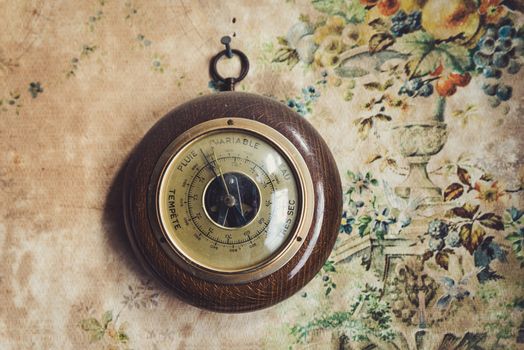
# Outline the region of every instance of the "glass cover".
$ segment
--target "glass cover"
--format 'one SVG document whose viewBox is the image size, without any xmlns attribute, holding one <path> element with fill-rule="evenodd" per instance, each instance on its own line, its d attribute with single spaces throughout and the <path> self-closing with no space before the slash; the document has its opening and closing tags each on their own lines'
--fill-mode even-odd
<svg viewBox="0 0 524 350">
<path fill-rule="evenodd" d="M 181 149 L 169 162 L 161 178 L 158 196 L 161 224 L 171 244 L 186 257 L 195 263 L 211 270 L 230 272 L 251 269 L 273 257 L 287 242 L 300 215 L 300 201 L 299 184 L 289 162 L 275 146 L 256 134 L 246 131 L 229 129 L 210 132 L 192 141 Z"/>
</svg>

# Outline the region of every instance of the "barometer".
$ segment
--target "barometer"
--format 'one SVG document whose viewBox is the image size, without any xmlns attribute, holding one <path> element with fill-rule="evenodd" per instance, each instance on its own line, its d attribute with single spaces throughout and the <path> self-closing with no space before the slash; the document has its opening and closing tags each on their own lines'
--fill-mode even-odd
<svg viewBox="0 0 524 350">
<path fill-rule="evenodd" d="M 252 94 L 228 91 L 197 98 L 175 109 L 160 120 L 146 135 L 134 151 L 128 163 L 124 184 L 124 209 L 127 232 L 135 252 L 146 269 L 172 289 L 178 297 L 198 307 L 221 312 L 237 312 L 250 311 L 270 306 L 294 294 L 317 274 L 332 250 L 338 231 L 341 211 L 341 188 L 339 174 L 329 149 L 320 136 L 305 119 L 278 101 Z"/>
</svg>

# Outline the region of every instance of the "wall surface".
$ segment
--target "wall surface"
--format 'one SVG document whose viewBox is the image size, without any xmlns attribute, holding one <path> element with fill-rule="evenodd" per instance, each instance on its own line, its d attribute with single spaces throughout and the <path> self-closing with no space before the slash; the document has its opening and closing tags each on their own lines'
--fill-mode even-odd
<svg viewBox="0 0 524 350">
<path fill-rule="evenodd" d="M 0 2 L 0 256 L 0 349 L 519 349 L 524 345 L 524 245 L 523 68 L 524 37 L 522 7 L 519 1 L 481 0 L 310 0 L 271 1 L 107 0 L 71 1 L 9 0 Z M 142 271 L 132 253 L 121 221 L 122 168 L 133 148 L 149 128 L 170 109 L 197 96 L 215 92 L 207 74 L 208 60 L 222 48 L 218 40 L 224 35 L 233 35 L 233 47 L 243 50 L 251 60 L 250 74 L 236 89 L 270 96 L 295 109 L 317 128 L 335 154 L 344 186 L 344 216 L 335 250 L 319 275 L 296 295 L 277 306 L 253 313 L 232 315 L 210 313 L 182 303 Z"/>
</svg>

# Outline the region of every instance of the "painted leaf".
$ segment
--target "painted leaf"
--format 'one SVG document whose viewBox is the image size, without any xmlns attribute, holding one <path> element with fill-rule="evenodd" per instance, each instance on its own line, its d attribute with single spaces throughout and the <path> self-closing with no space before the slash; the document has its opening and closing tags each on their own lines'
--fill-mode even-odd
<svg viewBox="0 0 524 350">
<path fill-rule="evenodd" d="M 463 206 L 464 209 L 469 212 L 472 218 L 478 211 L 480 206 L 478 205 L 473 205 L 469 203 L 465 203 Z"/>
<path fill-rule="evenodd" d="M 338 76 L 342 77 L 351 78 L 356 78 L 365 76 L 369 74 L 369 71 L 360 67 L 342 66 L 335 68 L 335 72 Z"/>
<path fill-rule="evenodd" d="M 401 53 L 408 54 L 420 56 L 426 52 L 430 52 L 429 48 L 434 46 L 434 38 L 429 34 L 424 31 L 418 31 L 411 33 L 407 34 L 398 39 L 395 45 L 395 50 Z"/>
<path fill-rule="evenodd" d="M 381 84 L 378 82 L 370 82 L 363 85 L 366 89 L 371 90 L 380 90 L 381 88 Z"/>
<path fill-rule="evenodd" d="M 503 263 L 507 262 L 507 253 L 500 245 L 494 242 L 494 236 L 485 237 L 483 241 L 473 254 L 475 266 L 478 267 L 485 267 L 489 265 L 492 261 L 496 259 Z"/>
<path fill-rule="evenodd" d="M 368 117 L 370 118 L 365 118 L 360 120 L 358 124 L 358 131 L 359 135 L 361 138 L 365 138 L 368 136 L 369 132 L 373 125 L 373 122 L 372 117 Z"/>
<path fill-rule="evenodd" d="M 484 283 L 491 280 L 498 280 L 503 278 L 501 275 L 497 274 L 497 272 L 491 269 L 489 265 L 477 274 L 477 278 L 480 283 Z"/>
<path fill-rule="evenodd" d="M 423 55 L 412 63 L 407 69 L 410 69 L 409 76 L 414 77 L 421 77 L 435 71 L 441 63 L 442 58 L 438 51 L 431 51 L 428 53 Z"/>
<path fill-rule="evenodd" d="M 102 328 L 101 324 L 100 323 L 97 319 L 93 318 L 88 318 L 81 321 L 80 322 L 80 326 L 83 330 L 88 331 L 98 330 Z"/>
<path fill-rule="evenodd" d="M 443 54 L 444 61 L 444 66 L 459 73 L 464 73 L 471 63 L 471 59 L 469 54 L 468 49 L 462 46 L 450 43 L 449 43 L 439 45 L 437 49 Z"/>
<path fill-rule="evenodd" d="M 281 45 L 284 46 L 288 46 L 288 44 L 287 40 L 283 37 L 282 36 L 278 36 L 277 38 L 277 42 Z"/>
<path fill-rule="evenodd" d="M 383 84 L 382 84 L 379 82 L 370 82 L 363 85 L 366 89 L 371 90 L 377 90 L 382 92 L 394 85 L 394 83 L 393 79 L 389 79 Z"/>
<path fill-rule="evenodd" d="M 443 269 L 448 270 L 449 264 L 449 255 L 454 253 L 451 249 L 444 249 L 444 250 L 437 252 L 435 256 L 435 260 L 438 265 L 443 268 Z"/>
<path fill-rule="evenodd" d="M 471 177 L 467 170 L 458 166 L 457 167 L 457 174 L 461 182 L 465 185 L 467 185 L 471 187 Z"/>
<path fill-rule="evenodd" d="M 480 180 L 488 182 L 493 181 L 493 176 L 490 174 L 484 173 L 480 178 Z"/>
<path fill-rule="evenodd" d="M 325 14 L 334 15 L 338 13 L 344 5 L 345 0 L 312 0 L 312 4 L 314 8 L 320 12 L 327 13 Z"/>
<path fill-rule="evenodd" d="M 388 30 L 388 27 L 385 21 L 381 18 L 377 18 L 373 20 L 369 22 L 368 21 L 368 25 L 372 27 L 374 29 L 378 31 L 383 31 Z"/>
<path fill-rule="evenodd" d="M 436 305 L 441 309 L 445 309 L 449 304 L 451 300 L 451 296 L 449 294 L 445 294 L 445 295 L 439 298 Z"/>
<path fill-rule="evenodd" d="M 453 183 L 447 187 L 444 192 L 444 197 L 445 201 L 449 201 L 454 200 L 460 197 L 464 193 L 464 189 L 462 185 L 458 183 Z"/>
<path fill-rule="evenodd" d="M 377 160 L 381 159 L 383 157 L 379 154 L 374 154 L 376 155 L 371 155 L 366 161 L 367 164 L 370 164 Z"/>
<path fill-rule="evenodd" d="M 103 338 L 105 332 L 105 328 L 101 325 L 99 321 L 94 318 L 89 318 L 85 319 L 80 322 L 80 326 L 83 330 L 88 332 L 90 336 L 90 341 L 93 342 L 98 341 Z"/>
<path fill-rule="evenodd" d="M 429 250 L 425 252 L 422 257 L 422 261 L 424 262 L 428 260 L 433 256 L 433 252 Z"/>
<path fill-rule="evenodd" d="M 362 5 L 360 1 L 356 0 L 352 0 L 350 1 L 345 1 L 346 6 L 347 6 L 344 13 L 346 18 L 348 22 L 353 23 L 360 23 L 364 22 L 367 13 L 366 8 Z"/>
<path fill-rule="evenodd" d="M 377 113 L 377 114 L 373 116 L 375 118 L 382 121 L 391 121 L 392 119 L 392 117 L 388 115 L 381 113 Z"/>
<path fill-rule="evenodd" d="M 377 33 L 372 36 L 369 41 L 368 45 L 370 54 L 373 54 L 381 51 L 389 47 L 394 44 L 395 40 L 393 36 L 391 34 L 387 33 Z"/>
<path fill-rule="evenodd" d="M 358 219 L 359 227 L 358 225 L 359 236 L 362 237 L 368 233 L 369 233 L 370 229 L 369 228 L 369 224 L 372 220 L 370 216 L 363 216 Z"/>
<path fill-rule="evenodd" d="M 488 228 L 494 229 L 499 231 L 504 230 L 504 225 L 501 217 L 500 216 L 493 213 L 486 213 L 482 215 L 481 215 L 478 220 L 479 220 L 480 224 Z"/>
<path fill-rule="evenodd" d="M 451 210 L 454 215 L 459 217 L 468 219 L 472 219 L 475 213 L 478 211 L 479 207 L 477 204 L 477 206 L 473 206 L 467 203 L 460 207 L 456 207 L 452 209 Z"/>
<path fill-rule="evenodd" d="M 463 245 L 472 255 L 475 250 L 482 242 L 485 235 L 485 232 L 483 228 L 477 225 L 474 228 L 472 224 L 466 224 L 461 227 L 460 232 L 460 237 Z"/>
<path fill-rule="evenodd" d="M 112 311 L 106 311 L 103 315 L 101 321 L 102 321 L 102 325 L 105 329 L 106 328 L 108 324 L 112 321 L 113 317 Z"/>
<path fill-rule="evenodd" d="M 129 338 L 127 334 L 122 330 L 119 330 L 118 334 L 118 338 L 119 342 L 124 343 L 122 344 L 127 344 L 129 340 Z"/>
</svg>

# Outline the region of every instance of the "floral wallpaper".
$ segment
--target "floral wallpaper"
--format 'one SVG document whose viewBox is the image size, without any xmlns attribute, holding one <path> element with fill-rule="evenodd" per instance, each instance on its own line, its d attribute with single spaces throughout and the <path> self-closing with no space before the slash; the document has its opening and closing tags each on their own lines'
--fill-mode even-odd
<svg viewBox="0 0 524 350">
<path fill-rule="evenodd" d="M 1 2 L 3 28 L 0 38 L 0 187 L 0 260 L 0 349 L 408 349 L 521 349 L 524 345 L 524 166 L 523 150 L 524 5 L 515 0 L 308 0 L 268 1 L 111 0 L 61 1 L 26 0 Z M 218 92 L 206 73 L 210 57 L 222 49 L 219 39 L 230 34 L 233 48 L 244 50 L 251 62 L 251 72 L 236 88 L 271 97 L 294 109 L 318 129 L 335 155 L 343 182 L 344 210 L 338 239 L 331 256 L 314 280 L 293 297 L 274 307 L 252 313 L 230 315 L 207 312 L 183 303 L 141 270 L 128 244 L 122 220 L 122 173 L 127 158 L 146 131 L 170 109 L 197 96 Z M 234 60 L 224 60 L 224 69 L 235 72 Z"/>
</svg>

